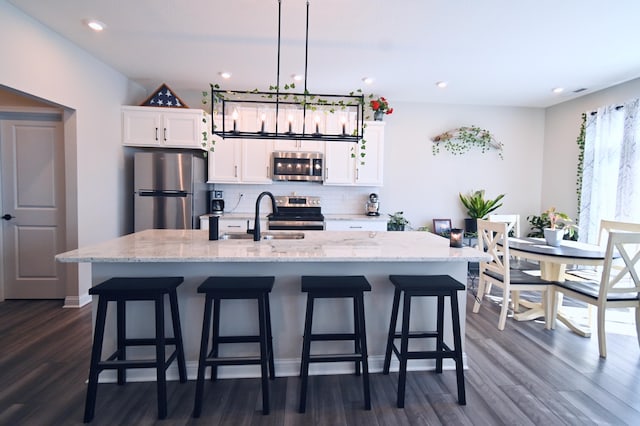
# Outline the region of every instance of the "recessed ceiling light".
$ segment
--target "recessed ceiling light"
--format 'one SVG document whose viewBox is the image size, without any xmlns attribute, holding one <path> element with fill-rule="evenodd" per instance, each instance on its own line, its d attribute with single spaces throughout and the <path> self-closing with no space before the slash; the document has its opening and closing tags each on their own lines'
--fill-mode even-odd
<svg viewBox="0 0 640 426">
<path fill-rule="evenodd" d="M 370 85 L 374 82 L 374 79 L 371 77 L 363 77 L 362 80 L 365 84 Z"/>
<path fill-rule="evenodd" d="M 88 27 L 97 32 L 99 32 L 105 29 L 106 25 L 102 22 L 98 20 L 92 19 L 87 19 L 83 21 Z"/>
<path fill-rule="evenodd" d="M 439 88 L 446 88 L 448 85 L 449 84 L 445 81 L 440 81 L 436 83 L 436 86 Z"/>
<path fill-rule="evenodd" d="M 229 79 L 230 78 L 232 74 L 229 72 L 219 72 L 219 74 L 222 78 L 227 79 Z"/>
<path fill-rule="evenodd" d="M 298 82 L 303 80 L 303 76 L 299 74 L 292 74 L 291 77 L 294 81 L 298 81 Z"/>
<path fill-rule="evenodd" d="M 558 87 L 557 88 L 553 88 L 552 91 L 554 93 L 559 94 L 557 93 L 562 93 L 564 90 L 564 88 Z"/>
</svg>

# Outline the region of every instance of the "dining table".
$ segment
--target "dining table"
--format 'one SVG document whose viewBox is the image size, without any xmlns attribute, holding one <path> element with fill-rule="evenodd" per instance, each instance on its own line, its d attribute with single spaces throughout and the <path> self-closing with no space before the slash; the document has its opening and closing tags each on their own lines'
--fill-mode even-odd
<svg viewBox="0 0 640 426">
<path fill-rule="evenodd" d="M 599 267 L 603 265 L 605 258 L 605 248 L 592 244 L 568 240 L 562 240 L 559 246 L 552 246 L 547 244 L 544 238 L 536 238 L 528 237 L 524 238 L 510 237 L 508 241 L 510 256 L 531 260 L 539 262 L 540 268 L 540 277 L 544 280 L 552 282 L 563 282 L 568 279 L 577 281 L 600 278 L 591 271 L 567 273 L 567 265 Z M 557 320 L 564 324 L 575 333 L 584 337 L 590 337 L 591 333 L 589 328 L 579 326 L 572 321 L 562 309 L 563 295 L 559 294 L 557 299 L 559 305 Z M 523 312 L 514 314 L 514 319 L 521 321 L 532 320 L 537 318 L 544 317 L 544 308 L 541 303 L 520 302 L 529 309 Z M 536 273 L 534 270 L 528 273 Z"/>
</svg>

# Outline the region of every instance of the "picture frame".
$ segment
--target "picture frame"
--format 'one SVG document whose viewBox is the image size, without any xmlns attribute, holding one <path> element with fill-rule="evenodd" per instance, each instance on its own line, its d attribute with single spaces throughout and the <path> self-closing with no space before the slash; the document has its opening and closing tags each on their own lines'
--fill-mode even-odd
<svg viewBox="0 0 640 426">
<path fill-rule="evenodd" d="M 440 235 L 447 235 L 450 233 L 451 229 L 451 219 L 433 219 L 433 233 Z"/>
</svg>

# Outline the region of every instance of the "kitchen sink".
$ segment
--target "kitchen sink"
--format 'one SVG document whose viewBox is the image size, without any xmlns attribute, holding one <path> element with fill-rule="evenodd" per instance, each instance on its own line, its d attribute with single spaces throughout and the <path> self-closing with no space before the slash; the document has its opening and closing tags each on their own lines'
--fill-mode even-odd
<svg viewBox="0 0 640 426">
<path fill-rule="evenodd" d="M 267 240 L 278 239 L 292 240 L 303 239 L 305 236 L 305 234 L 300 232 L 281 232 L 275 233 L 265 232 L 261 234 L 261 239 Z M 253 235 L 246 233 L 225 233 L 219 236 L 219 240 L 235 240 L 240 239 L 245 240 L 249 240 L 253 239 Z"/>
<path fill-rule="evenodd" d="M 247 239 L 253 239 L 253 235 L 252 234 L 244 233 L 224 233 L 219 236 L 220 241 L 221 240 L 226 240 Z"/>
<path fill-rule="evenodd" d="M 301 232 L 282 232 L 280 233 L 262 233 L 260 238 L 269 240 L 272 239 L 281 239 L 290 240 L 294 239 L 296 240 L 300 239 L 304 239 L 305 234 Z"/>
</svg>

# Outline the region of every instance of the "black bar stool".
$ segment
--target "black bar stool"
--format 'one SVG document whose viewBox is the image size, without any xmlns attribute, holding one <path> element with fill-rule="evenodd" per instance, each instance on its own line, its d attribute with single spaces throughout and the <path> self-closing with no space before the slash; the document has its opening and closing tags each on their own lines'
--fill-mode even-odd
<svg viewBox="0 0 640 426">
<path fill-rule="evenodd" d="M 195 399 L 193 417 L 197 418 L 201 414 L 204 389 L 204 379 L 206 366 L 211 366 L 211 380 L 217 380 L 217 370 L 219 365 L 244 365 L 257 364 L 261 365 L 263 415 L 269 414 L 269 391 L 268 378 L 275 379 L 275 373 L 272 340 L 272 333 L 270 317 L 269 294 L 273 287 L 275 278 L 271 276 L 257 277 L 242 276 L 244 277 L 208 277 L 198 288 L 198 293 L 205 293 L 205 303 Z M 220 304 L 222 299 L 254 299 L 258 302 L 259 324 L 259 334 L 248 336 L 220 336 Z M 253 357 L 219 357 L 219 345 L 225 343 L 260 343 L 260 355 Z M 211 335 L 212 312 L 212 303 L 214 312 L 213 319 L 213 330 Z M 212 347 L 209 352 L 209 339 L 210 333 Z"/>
<path fill-rule="evenodd" d="M 411 359 L 436 359 L 436 373 L 442 373 L 443 358 L 451 358 L 455 360 L 456 368 L 458 396 L 459 405 L 466 405 L 460 325 L 457 295 L 457 291 L 464 290 L 465 286 L 448 275 L 421 276 L 397 275 L 391 275 L 389 278 L 395 287 L 394 297 L 384 363 L 383 373 L 388 375 L 389 371 L 392 351 L 396 354 L 400 362 L 397 399 L 397 408 L 404 408 L 407 361 Z M 409 331 L 410 314 L 412 297 L 424 297 L 426 296 L 437 297 L 437 331 Z M 454 344 L 453 350 L 444 341 L 444 300 L 445 296 L 450 296 Z M 408 351 L 408 343 L 410 338 L 436 338 L 436 348 L 432 351 Z M 402 326 L 400 334 L 396 332 L 396 325 L 401 295 L 404 291 Z M 401 338 L 401 346 L 399 352 L 394 343 L 397 338 Z"/>
<path fill-rule="evenodd" d="M 98 377 L 103 370 L 116 369 L 118 385 L 123 385 L 126 381 L 126 368 L 157 368 L 157 399 L 159 420 L 167 417 L 166 384 L 166 369 L 177 358 L 180 382 L 184 383 L 187 379 L 176 289 L 183 281 L 183 277 L 163 277 L 123 278 L 119 277 L 110 279 L 89 289 L 89 294 L 98 296 L 98 303 L 85 408 L 84 423 L 90 422 L 94 416 L 97 393 Z M 126 305 L 127 301 L 155 301 L 155 338 L 126 338 Z M 108 302 L 117 302 L 117 350 L 105 360 L 101 361 L 102 350 Z M 132 346 L 147 346 L 154 345 L 157 353 L 155 359 L 141 359 L 135 360 L 127 359 L 126 348 Z M 174 338 L 165 338 L 164 300 L 165 294 L 169 296 Z M 175 345 L 175 349 L 167 359 L 165 351 L 165 345 Z"/>
<path fill-rule="evenodd" d="M 309 362 L 334 362 L 355 361 L 356 375 L 360 375 L 360 363 L 362 363 L 364 396 L 366 409 L 370 411 L 371 407 L 367 354 L 366 333 L 363 296 L 365 291 L 370 291 L 371 287 L 364 276 L 301 276 L 301 291 L 307 293 L 307 302 L 301 368 L 301 385 L 299 411 L 304 414 L 306 407 L 306 398 L 309 366 Z M 354 333 L 312 333 L 312 327 L 314 300 L 323 298 L 353 298 Z M 311 341 L 336 341 L 339 340 L 354 340 L 354 353 L 342 354 L 310 355 Z"/>
</svg>

